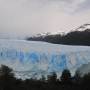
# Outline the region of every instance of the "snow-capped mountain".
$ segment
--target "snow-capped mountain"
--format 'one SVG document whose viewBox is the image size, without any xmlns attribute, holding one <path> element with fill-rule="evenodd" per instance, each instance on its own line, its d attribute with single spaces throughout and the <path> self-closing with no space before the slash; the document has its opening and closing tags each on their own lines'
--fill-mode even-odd
<svg viewBox="0 0 90 90">
<path fill-rule="evenodd" d="M 44 38 L 44 36 L 53 35 L 58 35 L 56 34 L 64 35 L 70 32 L 71 31 L 65 32 L 57 31 L 59 32 L 52 32 L 40 33 L 34 36 L 35 37 L 43 36 Z M 79 27 L 72 30 L 73 31 L 83 31 L 87 30 L 90 31 L 90 24 L 84 24 L 80 26 Z"/>
<path fill-rule="evenodd" d="M 15 73 L 16 77 L 24 79 L 26 78 L 37 77 L 39 78 L 42 75 L 46 75 L 52 73 L 50 72 L 55 72 L 59 75 L 63 70 L 67 68 L 71 70 L 72 73 L 78 68 L 82 65 L 84 64 L 88 64 L 90 61 L 90 47 L 86 46 L 72 46 L 66 45 L 52 44 L 44 42 L 29 41 L 21 40 L 10 40 L 0 39 L 0 64 L 8 65 L 9 67 L 13 68 L 13 69 Z"/>
<path fill-rule="evenodd" d="M 54 35 L 59 34 L 63 35 L 65 32 L 57 31 L 59 32 L 52 32 L 40 33 L 35 36 L 35 37 L 42 36 Z"/>
<path fill-rule="evenodd" d="M 74 30 L 77 31 L 82 31 L 89 30 L 90 32 L 90 24 L 84 24 L 82 25 L 76 29 Z"/>
</svg>

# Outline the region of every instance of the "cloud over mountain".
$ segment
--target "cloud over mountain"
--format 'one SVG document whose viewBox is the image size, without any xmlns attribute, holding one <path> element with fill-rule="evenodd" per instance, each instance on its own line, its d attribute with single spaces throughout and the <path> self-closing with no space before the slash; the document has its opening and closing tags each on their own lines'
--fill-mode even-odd
<svg viewBox="0 0 90 90">
<path fill-rule="evenodd" d="M 89 12 L 90 7 L 90 5 L 89 7 L 90 1 L 88 0 L 0 0 L 0 33 L 8 34 L 14 36 L 12 35 L 21 36 L 30 35 L 43 32 L 47 32 L 47 31 L 51 32 L 62 31 L 60 32 L 71 30 L 73 27 L 78 26 L 85 23 L 90 22 L 90 10 Z"/>
</svg>

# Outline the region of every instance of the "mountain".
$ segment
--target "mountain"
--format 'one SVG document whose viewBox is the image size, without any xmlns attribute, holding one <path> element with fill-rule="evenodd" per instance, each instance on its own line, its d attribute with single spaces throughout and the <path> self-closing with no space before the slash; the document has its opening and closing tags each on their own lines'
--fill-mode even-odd
<svg viewBox="0 0 90 90">
<path fill-rule="evenodd" d="M 67 33 L 59 34 L 61 33 L 57 34 L 50 34 L 46 35 L 42 36 L 44 35 L 36 36 L 37 37 L 33 36 L 35 37 L 29 37 L 25 39 L 31 41 L 31 40 L 34 41 L 43 41 L 51 43 L 58 44 L 73 45 L 83 45 L 90 46 L 90 24 L 85 24 L 79 27 L 74 30 L 70 31 L 72 32 Z"/>
<path fill-rule="evenodd" d="M 59 75 L 63 70 L 67 68 L 68 69 L 73 73 L 74 73 L 74 71 L 82 65 L 84 64 L 88 64 L 90 61 L 90 47 L 86 46 L 73 46 L 67 45 L 53 44 L 45 42 L 33 41 L 18 40 L 14 40 L 0 39 L 0 64 L 3 64 L 8 66 L 12 68 L 13 68 L 14 72 L 16 76 L 16 77 L 24 79 L 26 78 L 37 77 L 39 78 L 40 77 L 43 75 L 45 75 L 45 76 L 53 72 L 55 72 Z"/>
<path fill-rule="evenodd" d="M 82 25 L 76 29 L 74 30 L 77 31 L 85 31 L 85 30 L 90 32 L 90 24 L 85 24 L 83 25 Z"/>
</svg>

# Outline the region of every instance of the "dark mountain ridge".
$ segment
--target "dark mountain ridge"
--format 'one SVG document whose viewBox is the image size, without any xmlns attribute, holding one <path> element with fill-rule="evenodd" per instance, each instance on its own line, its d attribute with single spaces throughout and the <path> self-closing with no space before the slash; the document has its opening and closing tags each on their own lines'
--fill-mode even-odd
<svg viewBox="0 0 90 90">
<path fill-rule="evenodd" d="M 63 34 L 56 34 L 54 35 L 50 34 L 52 35 L 48 34 L 50 35 L 44 35 L 43 37 L 43 35 L 31 37 L 26 38 L 26 40 L 30 41 L 28 40 L 32 41 L 30 40 L 35 41 L 43 41 L 51 43 L 58 44 L 73 45 L 83 45 L 90 46 L 90 24 L 85 24 L 79 27 L 73 31 L 70 32 L 66 34 L 61 35 Z"/>
</svg>

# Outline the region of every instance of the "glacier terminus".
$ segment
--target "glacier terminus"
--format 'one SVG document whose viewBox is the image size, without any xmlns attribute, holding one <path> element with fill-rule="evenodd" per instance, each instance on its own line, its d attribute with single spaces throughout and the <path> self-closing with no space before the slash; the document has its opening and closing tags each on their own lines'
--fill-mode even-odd
<svg viewBox="0 0 90 90">
<path fill-rule="evenodd" d="M 90 61 L 90 47 L 88 46 L 72 46 L 68 45 L 54 44 L 49 43 L 45 42 L 30 41 L 20 40 L 14 40 L 0 39 L 0 65 L 2 64 L 7 65 L 12 68 L 16 73 L 17 77 L 24 78 L 31 77 L 36 75 L 36 76 L 40 74 L 48 74 L 52 72 L 60 73 L 61 72 L 65 69 L 68 69 L 72 71 L 72 72 L 74 71 L 82 65 L 84 64 L 88 64 Z M 24 72 L 28 73 L 23 75 L 18 75 L 22 72 Z"/>
</svg>

